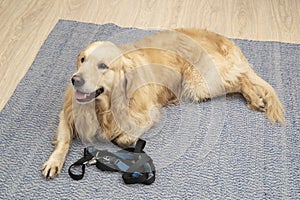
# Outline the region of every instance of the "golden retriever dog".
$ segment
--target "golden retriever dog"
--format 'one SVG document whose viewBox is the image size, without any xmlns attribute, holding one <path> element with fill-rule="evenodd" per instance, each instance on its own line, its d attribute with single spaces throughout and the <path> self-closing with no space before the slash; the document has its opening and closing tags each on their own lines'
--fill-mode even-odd
<svg viewBox="0 0 300 200">
<path fill-rule="evenodd" d="M 77 72 L 72 76 L 70 84 L 66 92 L 64 106 L 60 114 L 60 120 L 54 142 L 55 147 L 49 158 L 42 167 L 42 174 L 47 178 L 52 178 L 60 174 L 72 139 L 77 135 L 83 142 L 93 142 L 97 138 L 113 141 L 122 147 L 134 144 L 139 137 L 154 125 L 159 118 L 160 108 L 169 104 L 178 103 L 183 100 L 194 102 L 199 102 L 229 93 L 241 93 L 245 98 L 249 108 L 265 112 L 270 121 L 284 123 L 284 109 L 272 87 L 255 73 L 239 48 L 230 40 L 220 35 L 206 30 L 190 29 L 178 29 L 162 31 L 131 44 L 117 46 L 110 42 L 105 41 L 95 42 L 86 47 L 77 57 Z"/>
</svg>

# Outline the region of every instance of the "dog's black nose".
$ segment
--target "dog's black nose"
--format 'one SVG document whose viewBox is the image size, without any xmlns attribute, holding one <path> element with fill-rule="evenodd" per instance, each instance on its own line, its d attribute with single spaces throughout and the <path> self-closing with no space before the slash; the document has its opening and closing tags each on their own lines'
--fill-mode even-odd
<svg viewBox="0 0 300 200">
<path fill-rule="evenodd" d="M 71 80 L 73 85 L 73 86 L 77 87 L 81 87 L 85 82 L 85 81 L 82 77 L 78 75 L 74 75 Z"/>
</svg>

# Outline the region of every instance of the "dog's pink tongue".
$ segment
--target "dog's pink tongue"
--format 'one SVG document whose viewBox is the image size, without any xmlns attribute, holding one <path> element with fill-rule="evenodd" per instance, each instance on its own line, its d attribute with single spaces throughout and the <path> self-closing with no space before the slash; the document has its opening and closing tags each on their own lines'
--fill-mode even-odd
<svg viewBox="0 0 300 200">
<path fill-rule="evenodd" d="M 80 99 L 86 99 L 87 96 L 89 96 L 85 93 L 83 93 L 76 91 L 75 94 L 76 99 L 82 100 Z"/>
</svg>

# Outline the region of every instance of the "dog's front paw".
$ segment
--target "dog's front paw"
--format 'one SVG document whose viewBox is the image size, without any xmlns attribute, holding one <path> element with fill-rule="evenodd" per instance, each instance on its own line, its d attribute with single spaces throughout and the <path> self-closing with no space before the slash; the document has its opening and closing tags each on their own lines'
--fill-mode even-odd
<svg viewBox="0 0 300 200">
<path fill-rule="evenodd" d="M 49 160 L 45 162 L 42 168 L 42 173 L 45 178 L 50 179 L 51 179 L 59 175 L 61 171 L 64 161 L 57 159 L 49 158 Z"/>
<path fill-rule="evenodd" d="M 116 138 L 114 142 L 116 142 L 118 146 L 123 147 L 127 147 L 134 144 L 137 140 L 138 138 L 129 134 L 124 134 L 126 133 L 122 134 Z"/>
</svg>

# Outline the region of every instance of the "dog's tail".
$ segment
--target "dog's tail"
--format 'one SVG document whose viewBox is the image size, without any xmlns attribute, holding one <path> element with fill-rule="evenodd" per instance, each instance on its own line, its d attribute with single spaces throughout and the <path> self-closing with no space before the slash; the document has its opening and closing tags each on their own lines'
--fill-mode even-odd
<svg viewBox="0 0 300 200">
<path fill-rule="evenodd" d="M 247 100 L 248 102 L 248 106 L 249 108 L 259 110 L 265 112 L 269 119 L 272 123 L 278 122 L 285 125 L 284 109 L 275 92 L 275 91 L 272 86 L 265 81 L 257 75 L 256 75 L 254 71 L 250 72 L 252 73 L 247 74 L 248 77 L 242 81 L 242 93 Z"/>
</svg>

